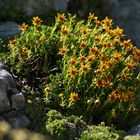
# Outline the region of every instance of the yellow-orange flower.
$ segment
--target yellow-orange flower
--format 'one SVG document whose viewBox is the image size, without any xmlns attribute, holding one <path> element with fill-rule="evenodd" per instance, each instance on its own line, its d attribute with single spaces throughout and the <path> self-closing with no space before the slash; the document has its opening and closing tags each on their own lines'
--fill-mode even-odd
<svg viewBox="0 0 140 140">
<path fill-rule="evenodd" d="M 93 39 L 96 41 L 100 41 L 101 36 L 100 38 L 100 36 L 95 36 Z"/>
<path fill-rule="evenodd" d="M 97 73 L 95 74 L 101 74 L 102 73 L 101 69 L 97 69 L 95 72 Z"/>
<path fill-rule="evenodd" d="M 89 13 L 88 19 L 93 20 L 94 20 L 95 16 L 94 13 Z"/>
<path fill-rule="evenodd" d="M 120 40 L 118 39 L 114 39 L 114 44 L 118 46 L 119 44 L 120 46 Z"/>
<path fill-rule="evenodd" d="M 121 54 L 117 52 L 115 52 L 113 56 L 116 61 L 119 61 L 121 57 Z"/>
<path fill-rule="evenodd" d="M 66 20 L 66 18 L 64 14 L 63 12 L 63 14 L 58 14 L 57 16 L 57 20 L 60 22 L 64 22 L 62 21 Z"/>
<path fill-rule="evenodd" d="M 124 40 L 122 44 L 123 46 L 127 47 L 131 44 L 131 40 L 130 39 L 128 40 Z"/>
<path fill-rule="evenodd" d="M 81 47 L 84 48 L 87 46 L 87 43 L 84 41 L 81 42 Z"/>
<path fill-rule="evenodd" d="M 62 27 L 61 31 L 62 35 L 66 35 L 68 32 L 68 28 L 66 26 L 62 26 Z"/>
<path fill-rule="evenodd" d="M 46 95 L 50 94 L 51 90 L 50 87 L 46 86 L 46 88 L 44 90 L 45 95 Z"/>
<path fill-rule="evenodd" d="M 28 25 L 24 23 L 19 26 L 19 30 L 23 31 L 27 29 L 28 27 Z"/>
<path fill-rule="evenodd" d="M 104 80 L 97 80 L 96 82 L 96 86 L 100 86 L 99 87 L 104 85 Z"/>
<path fill-rule="evenodd" d="M 104 26 L 111 27 L 112 25 L 112 20 L 107 17 L 103 20 L 103 23 L 106 25 Z"/>
<path fill-rule="evenodd" d="M 70 95 L 70 96 L 69 100 L 73 102 L 76 102 L 78 99 L 78 93 L 74 92 L 73 91 Z"/>
<path fill-rule="evenodd" d="M 115 35 L 120 37 L 124 37 L 123 30 L 124 29 L 122 29 L 117 26 L 118 27 L 114 29 L 114 33 Z"/>
<path fill-rule="evenodd" d="M 121 79 L 125 81 L 127 79 L 127 75 L 123 73 L 121 76 Z"/>
<path fill-rule="evenodd" d="M 82 71 L 84 72 L 88 72 L 90 69 L 91 68 L 87 65 L 82 65 Z"/>
<path fill-rule="evenodd" d="M 90 56 L 86 56 L 88 57 L 86 58 L 88 62 L 92 63 L 95 59 L 95 56 L 93 55 L 88 55 Z"/>
<path fill-rule="evenodd" d="M 67 50 L 67 48 L 60 48 L 58 54 L 59 54 L 63 56 L 66 54 Z"/>
<path fill-rule="evenodd" d="M 99 53 L 99 49 L 96 47 L 92 47 L 94 48 L 90 48 L 90 52 L 94 54 L 98 54 Z"/>
<path fill-rule="evenodd" d="M 107 48 L 111 48 L 112 46 L 111 42 L 107 41 L 109 42 L 103 42 L 103 44 L 102 45 Z"/>
<path fill-rule="evenodd" d="M 70 62 L 71 65 L 75 65 L 76 63 L 76 59 L 75 58 L 71 58 L 69 62 Z"/>
<path fill-rule="evenodd" d="M 78 72 L 77 68 L 73 67 L 71 67 L 68 71 L 70 76 L 74 78 L 75 77 L 77 76 Z"/>
<path fill-rule="evenodd" d="M 27 53 L 27 49 L 28 50 L 25 46 L 23 49 L 22 47 L 22 52 L 23 54 Z"/>
<path fill-rule="evenodd" d="M 17 42 L 16 39 L 11 40 L 9 41 L 9 45 L 16 45 Z"/>
<path fill-rule="evenodd" d="M 33 16 L 32 23 L 32 24 L 36 26 L 36 25 L 40 25 L 42 21 L 38 16 L 34 17 Z"/>
<path fill-rule="evenodd" d="M 131 62 L 126 64 L 127 68 L 131 69 L 131 67 L 132 69 L 135 65 L 136 64 Z"/>
<path fill-rule="evenodd" d="M 24 57 L 23 53 L 20 53 L 18 56 L 19 61 L 22 61 L 23 59 L 23 55 Z"/>
<path fill-rule="evenodd" d="M 80 62 L 81 62 L 85 61 L 86 57 L 82 55 L 79 57 Z"/>
<path fill-rule="evenodd" d="M 81 31 L 81 33 L 85 35 L 90 33 L 88 30 L 88 28 L 83 28 Z"/>
</svg>

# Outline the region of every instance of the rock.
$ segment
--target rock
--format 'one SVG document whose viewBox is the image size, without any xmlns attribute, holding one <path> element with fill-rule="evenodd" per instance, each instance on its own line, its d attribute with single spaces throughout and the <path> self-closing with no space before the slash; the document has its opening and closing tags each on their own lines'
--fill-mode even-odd
<svg viewBox="0 0 140 140">
<path fill-rule="evenodd" d="M 20 33 L 20 31 L 18 29 L 18 24 L 14 22 L 9 21 L 7 22 L 0 23 L 0 38 L 4 39 L 4 40 L 10 37 L 16 36 L 15 35 Z"/>
<path fill-rule="evenodd" d="M 12 111 L 8 113 L 5 113 L 3 116 L 8 123 L 9 123 L 12 128 L 25 128 L 29 126 L 30 124 L 30 122 L 28 118 L 24 115 L 16 111 Z"/>
<path fill-rule="evenodd" d="M 18 19 L 19 18 L 22 16 L 29 17 L 35 16 L 39 15 L 38 16 L 42 15 L 44 16 L 49 12 L 47 11 L 52 10 L 63 11 L 63 12 L 67 10 L 68 1 L 70 0 L 37 0 L 39 1 L 35 0 L 23 0 L 25 1 L 17 0 L 12 0 L 12 3 L 11 0 L 0 0 L 0 9 L 4 9 L 0 11 L 0 17 L 5 18 L 7 17 L 14 18 Z"/>
<path fill-rule="evenodd" d="M 11 95 L 12 109 L 14 109 L 19 110 L 24 108 L 25 103 L 25 99 L 22 93 L 17 93 L 19 94 L 15 94 Z"/>
<path fill-rule="evenodd" d="M 0 112 L 6 112 L 10 110 L 11 109 L 10 102 L 8 98 L 5 94 L 6 94 L 6 92 L 4 93 L 1 89 L 0 92 L 0 97 L 1 95 L 0 100 Z"/>
<path fill-rule="evenodd" d="M 2 112 L 6 112 L 10 110 L 11 108 L 14 109 L 20 109 L 24 107 L 25 103 L 25 99 L 22 93 L 19 92 L 17 88 L 14 80 L 11 74 L 7 71 L 7 67 L 1 62 L 0 63 L 0 86 L 1 84 L 0 89 L 0 113 Z M 10 105 L 11 102 L 11 107 Z"/>
<path fill-rule="evenodd" d="M 102 5 L 102 13 L 104 13 L 104 15 L 107 15 L 113 18 L 115 24 L 119 26 L 124 29 L 124 31 L 128 38 L 131 38 L 133 42 L 137 45 L 138 48 L 140 48 L 140 23 L 139 25 L 140 21 L 140 1 L 134 0 L 103 0 Z"/>
<path fill-rule="evenodd" d="M 128 135 L 133 135 L 140 136 L 140 125 L 136 125 L 138 126 L 135 126 L 128 131 L 127 134 Z"/>
<path fill-rule="evenodd" d="M 24 115 L 20 113 L 17 111 L 12 111 L 15 110 L 20 110 L 24 108 L 25 104 L 25 99 L 22 93 L 19 92 L 16 86 L 14 79 L 8 70 L 8 67 L 0 61 L 0 94 L 0 121 L 3 120 L 9 123 L 12 128 L 19 128 L 28 127 L 30 123 L 29 119 Z"/>
<path fill-rule="evenodd" d="M 61 12 L 65 12 L 67 10 L 68 4 L 70 0 L 52 0 L 53 2 L 53 9 L 54 9 Z"/>
</svg>

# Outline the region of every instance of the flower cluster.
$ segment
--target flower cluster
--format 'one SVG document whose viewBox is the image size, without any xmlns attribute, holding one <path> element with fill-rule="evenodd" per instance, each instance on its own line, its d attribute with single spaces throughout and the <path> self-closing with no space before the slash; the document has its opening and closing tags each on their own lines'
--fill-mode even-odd
<svg viewBox="0 0 140 140">
<path fill-rule="evenodd" d="M 55 93 L 53 93 L 53 84 L 49 84 L 52 88 L 52 96 L 58 92 L 58 97 L 64 100 L 58 100 L 62 106 L 75 108 L 75 111 L 78 107 L 82 114 L 86 112 L 90 113 L 93 118 L 98 114 L 105 112 L 103 116 L 104 120 L 107 120 L 109 115 L 111 120 L 119 117 L 120 113 L 114 115 L 114 110 L 118 110 L 123 111 L 119 106 L 124 106 L 123 113 L 126 115 L 131 106 L 135 106 L 135 101 L 137 96 L 136 89 L 138 85 L 139 81 L 139 74 L 134 72 L 139 66 L 140 54 L 140 50 L 135 47 L 132 43 L 130 39 L 126 40 L 122 29 L 118 27 L 114 28 L 112 26 L 112 20 L 107 17 L 104 20 L 100 21 L 95 15 L 90 13 L 89 18 L 86 24 L 81 21 L 77 22 L 75 17 L 69 16 L 66 20 L 66 16 L 59 14 L 57 18 L 60 34 L 60 47 L 58 53 L 58 55 L 62 57 L 62 62 L 60 66 L 62 72 L 60 76 L 62 88 L 57 90 L 56 88 L 54 89 Z M 98 113 L 94 116 L 94 111 L 98 109 Z M 62 92 L 64 96 L 59 96 Z M 61 21 L 60 16 L 64 17 Z"/>
</svg>

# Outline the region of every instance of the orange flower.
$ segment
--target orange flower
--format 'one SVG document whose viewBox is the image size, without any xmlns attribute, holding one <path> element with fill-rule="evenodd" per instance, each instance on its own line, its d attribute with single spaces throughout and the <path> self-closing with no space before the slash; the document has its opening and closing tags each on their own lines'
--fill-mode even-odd
<svg viewBox="0 0 140 140">
<path fill-rule="evenodd" d="M 103 42 L 103 44 L 102 45 L 107 48 L 111 48 L 112 46 L 111 42 Z"/>
<path fill-rule="evenodd" d="M 118 61 L 120 60 L 121 54 L 117 52 L 115 52 L 114 55 L 113 55 L 115 60 Z"/>
<path fill-rule="evenodd" d="M 112 69 L 113 69 L 114 65 L 114 64 L 113 60 L 109 60 L 108 63 L 107 63 L 109 68 Z"/>
<path fill-rule="evenodd" d="M 75 77 L 77 76 L 78 72 L 77 68 L 73 67 L 71 67 L 68 71 L 70 76 L 74 78 Z"/>
<path fill-rule="evenodd" d="M 60 22 L 64 22 L 62 21 L 66 20 L 66 18 L 64 14 L 63 12 L 63 14 L 58 14 L 57 16 L 57 20 Z"/>
<path fill-rule="evenodd" d="M 9 45 L 16 45 L 17 42 L 16 39 L 11 40 L 9 41 Z"/>
<path fill-rule="evenodd" d="M 81 62 L 85 61 L 86 57 L 84 56 L 80 56 L 79 58 Z"/>
<path fill-rule="evenodd" d="M 69 100 L 73 102 L 76 102 L 78 99 L 78 94 L 76 92 L 72 92 L 70 95 L 70 96 Z"/>
<path fill-rule="evenodd" d="M 28 27 L 28 25 L 27 25 L 24 23 L 19 26 L 19 30 L 23 31 L 27 29 Z"/>
<path fill-rule="evenodd" d="M 104 80 L 97 80 L 96 82 L 96 86 L 103 86 L 104 84 Z"/>
<path fill-rule="evenodd" d="M 85 35 L 88 34 L 89 34 L 89 32 L 87 28 L 83 28 L 81 31 L 81 33 Z"/>
<path fill-rule="evenodd" d="M 97 27 L 101 27 L 102 26 L 102 22 L 98 20 L 95 22 Z"/>
<path fill-rule="evenodd" d="M 100 38 L 100 36 L 95 36 L 94 39 L 96 41 L 100 41 L 101 36 Z"/>
<path fill-rule="evenodd" d="M 68 30 L 66 26 L 62 26 L 62 27 L 61 31 L 62 35 L 66 35 L 68 32 Z"/>
<path fill-rule="evenodd" d="M 131 44 L 130 40 L 131 42 L 130 38 L 129 40 L 124 40 L 122 44 L 123 46 L 127 47 Z"/>
<path fill-rule="evenodd" d="M 82 65 L 82 69 L 84 72 L 88 72 L 90 69 L 90 67 L 86 65 Z"/>
<path fill-rule="evenodd" d="M 115 35 L 120 37 L 124 37 L 123 30 L 124 29 L 122 29 L 117 26 L 117 27 L 118 28 L 114 29 L 114 33 Z"/>
<path fill-rule="evenodd" d="M 44 90 L 45 95 L 51 94 L 50 93 L 51 91 L 50 87 L 47 86 Z"/>
<path fill-rule="evenodd" d="M 108 96 L 108 100 L 111 101 L 111 102 L 116 100 L 116 98 L 115 94 L 111 94 Z"/>
<path fill-rule="evenodd" d="M 24 55 L 27 51 L 27 48 L 25 47 L 23 49 L 22 47 L 22 52 Z"/>
<path fill-rule="evenodd" d="M 103 72 L 99 69 L 98 68 L 95 72 L 97 73 L 95 74 L 101 74 Z"/>
<path fill-rule="evenodd" d="M 87 43 L 84 41 L 81 42 L 81 47 L 84 48 L 87 46 Z"/>
<path fill-rule="evenodd" d="M 94 20 L 95 16 L 94 13 L 89 13 L 88 19 L 93 20 Z"/>
<path fill-rule="evenodd" d="M 121 77 L 121 79 L 125 81 L 127 78 L 126 74 L 122 74 Z"/>
<path fill-rule="evenodd" d="M 63 56 L 66 54 L 67 50 L 67 48 L 60 48 L 58 54 L 59 54 Z"/>
<path fill-rule="evenodd" d="M 34 17 L 33 16 L 32 23 L 32 24 L 36 26 L 36 25 L 40 25 L 42 21 L 38 16 Z"/>
<path fill-rule="evenodd" d="M 91 63 L 92 62 L 95 60 L 95 56 L 94 55 L 90 55 L 87 57 L 87 61 Z"/>
<path fill-rule="evenodd" d="M 71 58 L 70 60 L 70 64 L 73 65 L 77 64 L 76 63 L 76 62 L 75 58 Z"/>
<path fill-rule="evenodd" d="M 18 57 L 19 61 L 22 61 L 23 59 L 23 55 L 24 57 L 23 53 L 20 53 Z"/>
<path fill-rule="evenodd" d="M 103 20 L 103 23 L 106 25 L 104 26 L 111 27 L 112 25 L 112 20 L 107 17 Z"/>
<path fill-rule="evenodd" d="M 136 65 L 133 63 L 127 63 L 126 66 L 130 69 L 134 67 Z"/>
<path fill-rule="evenodd" d="M 112 87 L 113 83 L 111 82 L 104 82 L 103 86 L 106 87 Z"/>
<path fill-rule="evenodd" d="M 99 49 L 96 47 L 92 47 L 94 48 L 90 48 L 90 52 L 94 54 L 98 54 L 99 53 Z"/>
<path fill-rule="evenodd" d="M 118 39 L 114 39 L 114 44 L 118 46 L 119 44 L 120 46 L 120 40 Z"/>
</svg>

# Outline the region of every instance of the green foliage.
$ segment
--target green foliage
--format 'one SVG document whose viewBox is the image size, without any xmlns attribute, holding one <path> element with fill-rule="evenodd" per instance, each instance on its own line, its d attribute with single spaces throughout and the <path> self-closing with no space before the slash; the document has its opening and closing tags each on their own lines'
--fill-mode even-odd
<svg viewBox="0 0 140 140">
<path fill-rule="evenodd" d="M 70 140 L 74 139 L 80 135 L 81 131 L 85 130 L 86 129 L 86 125 L 81 118 L 78 117 L 73 115 L 71 116 L 65 117 L 59 112 L 55 110 L 50 110 L 47 114 L 46 130 L 48 134 L 49 134 L 53 137 L 54 137 L 55 140 L 61 140 L 59 139 L 63 140 L 67 139 Z"/>
<path fill-rule="evenodd" d="M 79 140 L 123 140 L 124 136 L 125 136 L 125 132 L 123 131 L 117 131 L 111 127 L 105 126 L 104 123 L 99 124 L 101 125 L 95 126 L 91 126 L 86 130 L 82 132 L 81 137 Z"/>
</svg>

